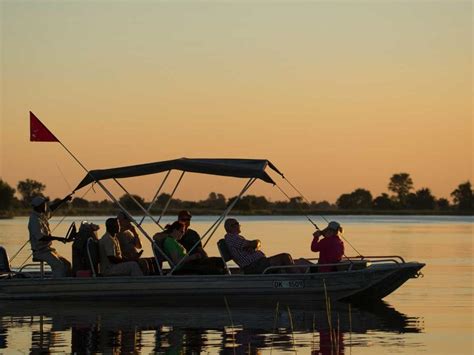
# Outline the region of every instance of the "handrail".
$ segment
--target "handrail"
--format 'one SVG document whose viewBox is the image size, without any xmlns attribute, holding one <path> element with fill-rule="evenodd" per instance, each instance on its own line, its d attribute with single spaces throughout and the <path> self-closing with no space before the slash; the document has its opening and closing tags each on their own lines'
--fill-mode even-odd
<svg viewBox="0 0 474 355">
<path fill-rule="evenodd" d="M 357 259 L 362 260 L 369 259 L 388 258 L 395 258 L 400 260 L 402 264 L 403 263 L 406 263 L 402 256 L 396 255 L 384 255 L 368 256 L 364 256 L 366 255 L 362 256 L 346 257 L 348 259 Z"/>
</svg>

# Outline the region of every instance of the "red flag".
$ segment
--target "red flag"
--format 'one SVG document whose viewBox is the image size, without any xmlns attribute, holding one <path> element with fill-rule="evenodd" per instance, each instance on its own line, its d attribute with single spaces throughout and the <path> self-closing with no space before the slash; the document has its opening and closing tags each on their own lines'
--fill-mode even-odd
<svg viewBox="0 0 474 355">
<path fill-rule="evenodd" d="M 43 142 L 60 142 L 48 129 L 30 110 L 30 141 Z"/>
</svg>

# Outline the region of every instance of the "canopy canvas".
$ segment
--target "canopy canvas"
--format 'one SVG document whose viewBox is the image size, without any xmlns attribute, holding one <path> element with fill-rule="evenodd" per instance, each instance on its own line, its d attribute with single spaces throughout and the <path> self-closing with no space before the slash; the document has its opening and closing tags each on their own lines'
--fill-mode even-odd
<svg viewBox="0 0 474 355">
<path fill-rule="evenodd" d="M 261 159 L 197 159 L 181 158 L 172 160 L 135 165 L 104 169 L 93 170 L 88 173 L 79 184 L 74 191 L 86 186 L 93 182 L 102 180 L 134 177 L 158 173 L 171 170 L 179 170 L 185 172 L 191 172 L 205 174 L 243 178 L 257 178 L 269 183 L 275 184 L 272 178 L 264 171 L 268 167 L 282 176 L 284 175 L 269 161 Z"/>
</svg>

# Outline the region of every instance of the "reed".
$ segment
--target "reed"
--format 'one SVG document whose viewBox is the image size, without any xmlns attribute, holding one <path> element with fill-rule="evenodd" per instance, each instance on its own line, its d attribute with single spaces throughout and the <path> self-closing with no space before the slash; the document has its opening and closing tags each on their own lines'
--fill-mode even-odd
<svg viewBox="0 0 474 355">
<path fill-rule="evenodd" d="M 272 354 L 273 344 L 273 340 L 276 333 L 276 329 L 278 317 L 279 309 L 279 302 L 277 302 L 275 312 L 275 316 L 274 320 L 272 336 L 271 337 L 271 341 L 270 354 Z"/>
<path fill-rule="evenodd" d="M 224 296 L 224 300 L 229 317 L 231 323 L 231 327 L 232 331 L 231 330 L 232 337 L 232 341 L 233 351 L 234 355 L 236 352 L 235 331 L 234 323 L 232 317 L 229 305 L 228 304 L 227 298 Z"/>
<path fill-rule="evenodd" d="M 350 335 L 349 344 L 349 352 L 351 355 L 352 351 L 352 316 L 351 312 L 352 310 L 350 302 L 348 306 L 349 308 L 349 337 Z"/>
<path fill-rule="evenodd" d="M 294 333 L 294 329 L 292 316 L 291 311 L 289 306 L 287 306 L 288 316 L 289 316 L 290 324 L 292 339 L 293 349 L 296 354 L 295 340 Z"/>
</svg>

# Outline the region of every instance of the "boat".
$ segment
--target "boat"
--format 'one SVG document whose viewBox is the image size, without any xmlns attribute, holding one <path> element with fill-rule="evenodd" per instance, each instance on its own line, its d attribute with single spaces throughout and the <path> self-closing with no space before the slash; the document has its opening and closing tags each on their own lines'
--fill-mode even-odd
<svg viewBox="0 0 474 355">
<path fill-rule="evenodd" d="M 159 270 L 160 275 L 134 277 L 128 276 L 102 277 L 94 272 L 92 277 L 69 277 L 54 279 L 38 273 L 15 272 L 9 267 L 8 259 L 3 261 L 0 283 L 0 300 L 45 300 L 54 301 L 116 299 L 139 298 L 145 300 L 160 300 L 160 304 L 214 304 L 225 299 L 235 304 L 278 302 L 301 302 L 347 301 L 363 303 L 380 300 L 393 292 L 411 278 L 417 278 L 425 264 L 417 262 L 407 262 L 400 256 L 365 256 L 345 257 L 342 262 L 333 265 L 338 270 L 331 272 L 319 272 L 316 265 L 306 266 L 301 273 L 287 273 L 283 268 L 271 267 L 257 275 L 243 274 L 238 268 L 226 266 L 227 275 L 174 275 L 180 263 L 174 265 L 155 241 L 142 227 L 143 218 L 149 218 L 161 229 L 160 221 L 185 173 L 195 173 L 247 179 L 242 190 L 235 199 L 231 201 L 222 213 L 201 238 L 204 246 L 209 242 L 218 228 L 238 201 L 257 180 L 279 186 L 270 173 L 286 180 L 285 176 L 270 161 L 261 159 L 180 159 L 89 171 L 72 193 L 92 184 L 100 186 L 112 201 L 123 211 L 150 242 Z M 149 175 L 167 173 L 148 207 L 142 206 L 128 191 L 118 179 Z M 182 172 L 158 220 L 150 212 L 172 170 Z M 144 214 L 141 221 L 136 220 L 103 183 L 104 180 L 112 180 L 136 203 Z M 219 247 L 224 263 L 228 260 L 225 250 Z M 161 267 L 164 261 L 169 267 Z M 313 225 L 318 226 L 306 216 Z M 289 182 L 295 191 L 299 191 Z"/>
</svg>

